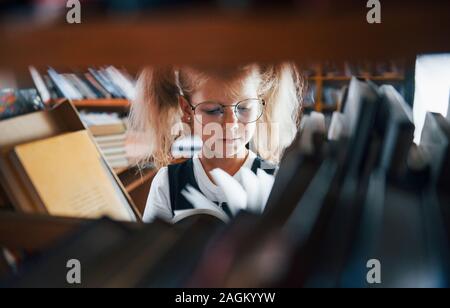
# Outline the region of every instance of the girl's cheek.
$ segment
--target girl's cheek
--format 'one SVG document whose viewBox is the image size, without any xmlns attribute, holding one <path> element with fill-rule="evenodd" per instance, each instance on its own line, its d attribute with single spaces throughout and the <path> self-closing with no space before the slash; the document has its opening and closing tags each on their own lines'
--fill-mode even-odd
<svg viewBox="0 0 450 308">
<path fill-rule="evenodd" d="M 252 123 L 245 126 L 245 137 L 246 143 L 250 141 L 253 137 L 255 133 L 256 129 L 256 124 L 254 123 Z"/>
</svg>

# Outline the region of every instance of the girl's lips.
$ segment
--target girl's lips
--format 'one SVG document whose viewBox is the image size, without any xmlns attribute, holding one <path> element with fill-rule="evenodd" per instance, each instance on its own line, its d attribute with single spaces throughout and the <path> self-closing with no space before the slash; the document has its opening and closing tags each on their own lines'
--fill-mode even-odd
<svg viewBox="0 0 450 308">
<path fill-rule="evenodd" d="M 232 138 L 230 139 L 220 139 L 221 141 L 226 142 L 231 142 L 240 140 L 243 138 Z"/>
</svg>

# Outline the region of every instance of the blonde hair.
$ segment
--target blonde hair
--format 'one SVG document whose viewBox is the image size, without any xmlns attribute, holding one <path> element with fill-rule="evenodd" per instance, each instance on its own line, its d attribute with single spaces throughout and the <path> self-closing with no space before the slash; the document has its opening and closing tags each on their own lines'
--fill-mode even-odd
<svg viewBox="0 0 450 308">
<path fill-rule="evenodd" d="M 249 80 L 256 83 L 259 95 L 266 103 L 264 114 L 257 122 L 265 124 L 265 131 L 261 132 L 257 129 L 250 146 L 261 158 L 275 163 L 279 162 L 285 148 L 289 146 L 294 138 L 298 129 L 302 108 L 303 80 L 299 74 L 296 66 L 290 63 L 283 63 L 278 65 L 269 65 L 263 66 L 252 64 L 235 69 L 221 70 L 203 70 L 190 67 L 184 67 L 144 68 L 138 77 L 136 99 L 132 104 L 129 118 L 130 132 L 140 134 L 143 139 L 149 142 L 148 154 L 140 159 L 139 164 L 151 162 L 158 168 L 168 165 L 171 161 L 171 147 L 175 140 L 184 134 L 187 130 L 182 121 L 182 112 L 178 99 L 179 95 L 183 95 L 189 98 L 204 81 L 211 77 L 218 77 L 224 80 L 243 82 Z M 233 87 L 228 83 L 229 88 L 232 92 Z"/>
</svg>

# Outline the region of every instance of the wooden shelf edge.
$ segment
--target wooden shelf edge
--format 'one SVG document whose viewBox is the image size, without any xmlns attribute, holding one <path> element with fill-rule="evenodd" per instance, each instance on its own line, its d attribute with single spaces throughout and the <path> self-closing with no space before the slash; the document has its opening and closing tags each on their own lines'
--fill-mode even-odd
<svg viewBox="0 0 450 308">
<path fill-rule="evenodd" d="M 386 77 L 382 76 L 355 76 L 358 78 L 363 78 L 368 79 L 374 81 L 404 81 L 405 77 L 399 76 Z M 317 80 L 328 81 L 350 81 L 352 77 L 342 76 L 331 77 L 325 76 L 314 76 L 312 77 L 308 77 L 308 80 L 319 81 Z"/>
<path fill-rule="evenodd" d="M 131 102 L 125 99 L 85 99 L 81 100 L 74 100 L 70 101 L 74 104 L 75 107 L 81 108 L 98 107 L 121 108 L 126 108 L 130 107 Z M 51 105 L 55 105 L 65 100 L 66 99 L 59 99 L 50 103 Z"/>
<path fill-rule="evenodd" d="M 126 189 L 128 193 L 132 192 L 133 191 L 150 179 L 153 178 L 156 173 L 156 171 L 154 170 L 152 171 L 151 171 L 141 177 L 140 177 L 131 183 L 126 186 Z"/>
</svg>

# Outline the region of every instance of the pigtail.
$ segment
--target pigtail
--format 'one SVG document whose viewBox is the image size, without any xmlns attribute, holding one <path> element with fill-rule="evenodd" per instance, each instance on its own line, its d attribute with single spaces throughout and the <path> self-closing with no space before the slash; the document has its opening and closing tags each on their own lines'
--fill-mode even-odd
<svg viewBox="0 0 450 308">
<path fill-rule="evenodd" d="M 265 99 L 266 103 L 265 112 L 259 121 L 263 125 L 258 125 L 256 133 L 252 141 L 252 150 L 259 154 L 264 159 L 275 163 L 279 163 L 284 151 L 293 141 L 298 131 L 302 110 L 303 80 L 295 65 L 291 63 L 283 63 L 278 65 L 261 67 L 261 79 L 260 95 Z"/>
<path fill-rule="evenodd" d="M 144 68 L 137 81 L 137 96 L 131 107 L 129 120 L 130 126 L 130 130 L 135 136 L 139 136 L 139 140 L 150 147 L 145 151 L 146 155 L 140 158 L 137 164 L 142 167 L 150 162 L 157 168 L 165 166 L 169 164 L 172 158 L 171 153 L 171 147 L 174 141 L 179 135 L 181 130 L 174 130 L 181 121 L 181 110 L 178 103 L 178 96 L 180 92 L 177 82 L 176 74 L 174 68 Z"/>
</svg>

